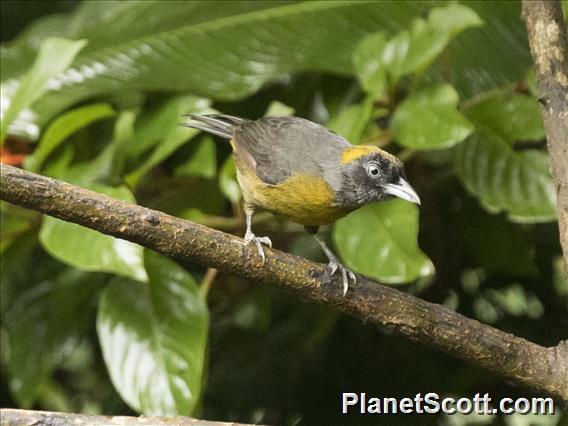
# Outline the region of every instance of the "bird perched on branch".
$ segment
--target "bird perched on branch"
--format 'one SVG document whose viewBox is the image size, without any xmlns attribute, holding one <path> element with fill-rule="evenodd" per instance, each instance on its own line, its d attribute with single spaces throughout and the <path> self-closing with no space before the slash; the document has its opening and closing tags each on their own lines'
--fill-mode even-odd
<svg viewBox="0 0 568 426">
<path fill-rule="evenodd" d="M 265 259 L 263 244 L 271 247 L 271 240 L 267 237 L 257 237 L 252 230 L 252 217 L 257 207 L 286 216 L 305 227 L 306 231 L 314 236 L 329 260 L 330 275 L 340 270 L 343 283 L 343 294 L 347 292 L 350 279 L 355 281 L 355 275 L 341 264 L 317 233 L 319 226 L 331 223 L 366 204 L 396 197 L 418 204 L 420 200 L 417 194 L 405 179 L 402 162 L 392 155 L 374 146 L 354 146 L 342 137 L 315 123 L 299 117 L 265 117 L 254 121 L 222 114 L 190 115 L 182 125 L 204 131 L 230 140 L 234 153 L 238 181 L 242 191 L 246 216 L 246 232 L 244 238 L 247 243 L 255 243 L 264 265 Z"/>
</svg>

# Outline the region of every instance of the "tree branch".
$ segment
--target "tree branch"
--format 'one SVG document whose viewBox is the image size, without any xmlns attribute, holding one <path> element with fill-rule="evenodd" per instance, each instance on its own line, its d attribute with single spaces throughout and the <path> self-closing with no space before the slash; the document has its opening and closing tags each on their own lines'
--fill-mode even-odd
<svg viewBox="0 0 568 426">
<path fill-rule="evenodd" d="M 551 171 L 556 184 L 557 200 L 557 210 L 561 242 L 563 250 L 565 271 L 568 277 L 568 38 L 560 1 L 554 0 L 523 0 L 522 13 L 527 27 L 531 51 L 535 62 L 540 97 L 541 109 L 545 127 L 548 147 L 551 157 Z"/>
<path fill-rule="evenodd" d="M 360 276 L 344 298 L 342 294 L 342 284 L 337 276 L 331 282 L 324 266 L 277 250 L 266 249 L 267 257 L 265 265 L 261 266 L 259 258 L 253 248 L 244 245 L 240 238 L 156 211 L 115 199 L 56 180 L 4 165 L 0 165 L 0 198 L 13 203 L 120 238 L 131 241 L 183 262 L 193 262 L 252 280 L 271 284 L 295 293 L 306 299 L 332 304 L 337 309 L 367 322 L 378 324 L 414 341 L 420 342 L 477 365 L 536 390 L 568 402 L 568 345 L 560 345 L 555 348 L 546 348 L 465 317 L 445 307 L 427 302 Z"/>
<path fill-rule="evenodd" d="M 172 417 L 142 416 L 138 417 L 128 416 L 109 416 L 95 415 L 73 414 L 53 412 L 12 409 L 0 409 L 0 416 L 2 426 L 56 425 L 61 426 L 170 426 L 246 426 L 240 423 L 209 421 L 182 416 Z"/>
</svg>

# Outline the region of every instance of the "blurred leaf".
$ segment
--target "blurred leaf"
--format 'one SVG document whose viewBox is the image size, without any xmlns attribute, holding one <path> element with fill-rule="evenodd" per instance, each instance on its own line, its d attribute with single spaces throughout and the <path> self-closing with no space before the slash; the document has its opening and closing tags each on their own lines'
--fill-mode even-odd
<svg viewBox="0 0 568 426">
<path fill-rule="evenodd" d="M 136 142 L 140 147 L 133 147 L 138 153 L 143 148 L 156 145 L 156 147 L 147 159 L 135 170 L 126 177 L 126 181 L 132 186 L 136 186 L 140 178 L 146 173 L 173 153 L 186 142 L 199 134 L 198 130 L 178 125 L 182 120 L 182 114 L 201 114 L 215 112 L 210 108 L 208 100 L 191 96 L 180 97 L 166 103 L 151 120 L 142 120 L 140 127 L 136 130 L 136 136 L 142 138 Z"/>
<path fill-rule="evenodd" d="M 6 317 L 6 326 L 9 334 L 10 352 L 8 367 L 10 375 L 10 389 L 21 407 L 30 407 L 38 395 L 39 388 L 48 380 L 54 368 L 75 349 L 79 340 L 85 332 L 90 320 L 89 311 L 94 305 L 96 294 L 101 288 L 103 276 L 90 273 L 81 272 L 74 269 L 66 269 L 54 278 L 37 282 L 17 299 L 16 303 L 10 307 Z"/>
<path fill-rule="evenodd" d="M 348 106 L 330 121 L 327 126 L 331 130 L 342 136 L 350 142 L 356 145 L 360 143 L 364 132 L 367 125 L 370 120 L 373 109 L 373 102 L 371 98 L 366 98 L 362 103 Z"/>
<path fill-rule="evenodd" d="M 113 133 L 113 139 L 109 149 L 112 149 L 112 155 L 109 180 L 112 184 L 117 184 L 121 182 L 121 178 L 123 174 L 129 150 L 131 146 L 135 143 L 134 124 L 137 114 L 136 110 L 122 110 L 119 114 L 115 123 Z"/>
<path fill-rule="evenodd" d="M 183 119 L 182 115 L 196 112 L 209 106 L 209 101 L 205 99 L 189 95 L 174 96 L 161 103 L 156 107 L 146 109 L 138 118 L 135 124 L 135 129 L 136 141 L 130 148 L 129 155 L 133 157 L 137 157 L 159 144 L 165 138 L 167 134 L 173 131 Z"/>
<path fill-rule="evenodd" d="M 397 108 L 392 119 L 392 131 L 401 145 L 415 149 L 441 149 L 450 147 L 460 142 L 472 133 L 473 126 L 457 109 L 459 98 L 454 88 L 449 83 L 430 87 L 408 97 Z"/>
<path fill-rule="evenodd" d="M 446 6 L 432 9 L 427 20 L 417 19 L 412 23 L 411 29 L 400 32 L 394 37 L 387 41 L 382 33 L 370 35 L 359 44 L 354 56 L 354 64 L 356 73 L 360 79 L 363 88 L 369 93 L 377 97 L 384 97 L 387 89 L 394 87 L 400 78 L 411 73 L 419 73 L 426 69 L 444 49 L 452 37 L 469 27 L 479 26 L 482 22 L 474 11 L 463 5 L 452 3 Z"/>
<path fill-rule="evenodd" d="M 358 45 L 353 58 L 354 66 L 356 74 L 360 81 L 362 87 L 366 92 L 375 95 L 378 99 L 386 94 L 389 86 L 388 73 L 385 59 L 381 56 L 384 52 L 387 45 L 387 39 L 384 33 L 378 32 L 365 37 Z"/>
<path fill-rule="evenodd" d="M 144 281 L 148 278 L 142 264 L 142 247 L 130 242 L 112 237 L 81 226 L 73 223 L 67 222 L 51 217 L 45 217 L 39 235 L 42 246 L 53 256 L 65 263 L 83 270 L 111 272 L 138 280 Z M 126 187 L 110 187 L 97 184 L 93 184 L 88 187 L 93 190 L 127 202 L 135 203 L 134 197 Z"/>
<path fill-rule="evenodd" d="M 254 293 L 248 297 L 234 310 L 232 319 L 236 327 L 248 330 L 266 333 L 270 329 L 271 311 L 271 301 L 268 293 L 265 288 L 260 287 L 254 291 Z"/>
<path fill-rule="evenodd" d="M 512 146 L 515 142 L 532 141 L 538 141 L 543 140 L 545 136 L 543 123 L 540 112 L 540 108 L 536 99 L 530 96 L 502 92 L 493 93 L 481 101 L 477 102 L 467 109 L 467 115 L 473 121 L 488 128 L 495 134 Z"/>
<path fill-rule="evenodd" d="M 0 210 L 0 255 L 19 237 L 24 234 L 33 227 L 35 221 L 38 217 L 35 213 L 7 203 L 2 202 Z"/>
<path fill-rule="evenodd" d="M 397 30 L 426 6 L 414 3 L 316 2 L 282 3 L 278 2 L 230 2 L 222 8 L 212 8 L 208 2 L 186 2 L 132 2 L 110 3 L 103 12 L 95 6 L 83 6 L 62 31 L 69 37 L 83 37 L 89 40 L 89 46 L 78 58 L 68 72 L 60 74 L 54 82 L 54 90 L 33 109 L 39 114 L 34 123 L 42 126 L 51 116 L 76 103 L 92 97 L 113 93 L 117 90 L 170 91 L 187 91 L 220 100 L 236 100 L 253 93 L 269 81 L 294 72 L 313 70 L 345 74 L 352 73 L 351 55 L 356 43 L 366 34 L 379 29 L 387 31 Z M 16 43 L 11 49 L 20 49 Z"/>
<path fill-rule="evenodd" d="M 241 197 L 241 191 L 237 180 L 235 164 L 234 162 L 232 154 L 224 163 L 221 168 L 219 176 L 219 184 L 222 194 L 233 203 L 238 203 Z"/>
<path fill-rule="evenodd" d="M 198 287 L 190 275 L 182 268 L 170 260 L 147 250 L 144 257 L 150 283 L 139 283 L 117 278 L 106 290 L 100 303 L 97 328 L 104 358 L 113 384 L 124 400 L 135 410 L 146 415 L 192 415 L 201 396 L 202 382 L 208 331 L 208 310 L 205 302 L 199 295 Z"/>
<path fill-rule="evenodd" d="M 41 17 L 32 22 L 29 26 L 22 30 L 15 40 L 8 43 L 3 42 L 0 46 L 0 50 L 2 66 L 2 72 L 0 76 L 2 82 L 12 79 L 16 79 L 26 72 L 33 64 L 43 41 L 49 37 L 53 37 L 74 38 L 68 37 L 64 29 L 69 20 L 68 16 L 61 14 L 53 14 Z"/>
<path fill-rule="evenodd" d="M 487 289 L 484 293 L 485 297 L 506 314 L 514 316 L 525 316 L 536 319 L 541 317 L 544 311 L 542 304 L 534 294 L 526 291 L 520 284 L 514 284 L 501 289 Z"/>
<path fill-rule="evenodd" d="M 78 53 L 88 43 L 84 40 L 77 41 L 58 38 L 49 38 L 43 42 L 36 59 L 32 67 L 22 78 L 18 84 L 17 89 L 10 98 L 6 98 L 2 97 L 2 115 L 0 137 L 0 142 L 3 143 L 9 127 L 21 112 L 26 112 L 25 109 L 29 107 L 32 103 L 43 96 L 47 91 L 52 89 L 50 80 L 69 67 Z"/>
<path fill-rule="evenodd" d="M 447 58 L 447 67 L 450 71 L 450 81 L 460 94 L 462 98 L 472 97 L 480 93 L 504 86 L 508 86 L 524 77 L 528 69 L 534 67 L 528 44 L 526 27 L 521 17 L 521 1 L 498 2 L 488 1 L 468 1 L 467 6 L 474 10 L 485 24 L 480 27 L 470 28 L 454 39 L 449 46 Z"/>
<path fill-rule="evenodd" d="M 519 222 L 542 222 L 556 220 L 556 198 L 553 181 L 550 173 L 547 153 L 535 150 L 514 151 L 509 141 L 513 141 L 517 138 L 528 139 L 538 135 L 538 117 L 529 116 L 525 119 L 533 124 L 515 126 L 519 119 L 518 114 L 532 111 L 532 107 L 526 108 L 526 100 L 517 100 L 512 103 L 513 108 L 507 107 L 498 100 L 490 99 L 481 101 L 481 105 L 473 106 L 465 112 L 467 117 L 473 121 L 477 131 L 455 150 L 454 165 L 456 172 L 467 189 L 480 199 L 485 208 L 492 213 L 505 210 L 511 220 Z M 498 119 L 484 108 L 498 108 L 498 111 L 507 111 Z"/>
<path fill-rule="evenodd" d="M 176 176 L 194 176 L 206 178 L 211 178 L 215 177 L 217 171 L 216 152 L 215 142 L 212 137 L 207 136 L 196 142 L 195 149 L 189 159 L 177 166 L 174 171 Z"/>
<path fill-rule="evenodd" d="M 290 116 L 294 115 L 295 109 L 281 102 L 277 101 L 270 102 L 270 104 L 264 116 Z"/>
<path fill-rule="evenodd" d="M 2 316 L 2 320 L 9 307 L 14 304 L 18 294 L 26 290 L 29 282 L 36 278 L 36 274 L 42 274 L 44 271 L 42 260 L 35 252 L 38 246 L 37 236 L 32 233 L 27 233 L 14 240 L 2 253 L 0 257 L 0 313 Z"/>
<path fill-rule="evenodd" d="M 117 114 L 110 105 L 101 103 L 79 107 L 63 114 L 55 120 L 46 130 L 33 154 L 27 157 L 24 165 L 28 170 L 36 172 L 40 170 L 44 162 L 53 151 L 70 136 L 77 131 L 96 121 L 113 117 Z"/>
<path fill-rule="evenodd" d="M 339 253 L 347 266 L 353 270 L 380 281 L 394 284 L 409 282 L 423 276 L 433 275 L 434 269 L 433 264 L 417 245 L 418 227 L 418 208 L 410 203 L 400 200 L 392 200 L 387 202 L 377 203 L 365 206 L 336 222 L 333 235 L 335 244 Z"/>
</svg>

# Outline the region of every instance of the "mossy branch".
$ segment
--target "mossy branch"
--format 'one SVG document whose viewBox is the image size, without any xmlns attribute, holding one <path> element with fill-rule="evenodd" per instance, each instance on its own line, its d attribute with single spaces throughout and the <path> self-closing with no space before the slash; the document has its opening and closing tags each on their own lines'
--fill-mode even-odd
<svg viewBox="0 0 568 426">
<path fill-rule="evenodd" d="M 153 210 L 111 198 L 101 194 L 6 165 L 0 165 L 0 199 L 22 206 L 120 238 L 131 241 L 183 262 L 193 262 L 248 279 L 273 285 L 292 292 L 305 299 L 330 304 L 340 311 L 387 328 L 400 335 L 440 350 L 538 391 L 568 402 L 568 344 L 546 348 L 465 317 L 443 306 L 433 304 L 360 276 L 344 298 L 340 277 L 331 280 L 324 265 L 276 250 L 267 249 L 266 264 L 262 266 L 256 252 L 240 238 Z"/>
</svg>

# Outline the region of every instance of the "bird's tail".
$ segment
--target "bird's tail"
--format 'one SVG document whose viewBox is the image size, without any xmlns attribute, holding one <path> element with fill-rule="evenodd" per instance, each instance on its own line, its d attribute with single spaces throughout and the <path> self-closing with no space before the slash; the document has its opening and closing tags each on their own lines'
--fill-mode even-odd
<svg viewBox="0 0 568 426">
<path fill-rule="evenodd" d="M 183 116 L 189 119 L 179 125 L 197 129 L 223 137 L 229 139 L 233 138 L 234 131 L 234 127 L 246 121 L 243 119 L 238 117 L 222 114 L 214 114 L 198 115 L 191 114 Z"/>
</svg>

